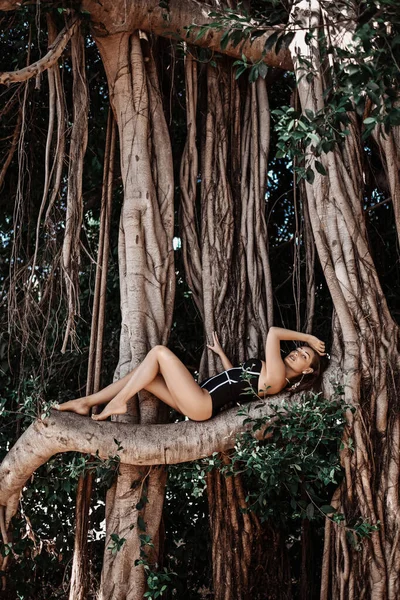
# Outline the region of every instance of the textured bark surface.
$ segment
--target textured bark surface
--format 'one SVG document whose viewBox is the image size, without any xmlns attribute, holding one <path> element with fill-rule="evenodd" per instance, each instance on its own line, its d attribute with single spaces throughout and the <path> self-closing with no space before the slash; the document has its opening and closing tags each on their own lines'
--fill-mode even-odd
<svg viewBox="0 0 400 600">
<path fill-rule="evenodd" d="M 106 36 L 121 33 L 133 33 L 136 29 L 174 39 L 181 39 L 210 49 L 214 51 L 221 51 L 220 44 L 224 31 L 213 30 L 196 40 L 198 30 L 194 29 L 189 36 L 185 28 L 192 24 L 200 25 L 212 22 L 212 18 L 207 15 L 216 7 L 194 0 L 168 0 L 168 10 L 160 5 L 158 0 L 136 0 L 105 2 L 97 2 L 93 0 L 84 0 L 81 5 L 82 9 L 90 13 L 90 20 L 95 36 Z M 267 39 L 276 31 L 272 29 L 252 42 L 248 42 L 234 46 L 230 43 L 223 49 L 223 53 L 239 59 L 244 53 L 250 61 L 256 61 L 263 58 L 268 65 L 288 70 L 293 68 L 290 53 L 287 48 L 283 47 L 277 55 L 272 50 L 264 55 L 264 47 Z M 6 11 L 18 9 L 21 4 L 16 0 L 0 0 L 0 10 Z"/>
<path fill-rule="evenodd" d="M 104 163 L 100 221 L 100 227 L 95 286 L 93 305 L 86 390 L 86 395 L 97 392 L 100 388 L 100 382 L 105 315 L 107 274 L 108 270 L 109 241 L 111 214 L 113 179 L 116 143 L 116 124 L 110 108 L 108 117 Z M 89 515 L 94 475 L 90 473 L 79 478 L 76 499 L 76 512 L 75 539 L 69 596 L 70 600 L 83 600 L 87 598 L 90 582 L 88 567 L 89 563 L 88 549 Z"/>
<path fill-rule="evenodd" d="M 68 313 L 62 353 L 66 350 L 69 339 L 75 343 L 75 318 L 79 313 L 79 276 L 80 254 L 80 239 L 82 226 L 83 212 L 82 186 L 83 164 L 88 138 L 88 121 L 89 99 L 86 77 L 84 39 L 79 27 L 71 38 L 71 47 L 72 69 L 74 77 L 73 85 L 74 105 L 74 111 L 69 152 L 69 159 L 67 205 L 64 240 L 63 241 L 62 263 L 68 302 Z"/>
<path fill-rule="evenodd" d="M 69 41 L 76 32 L 80 24 L 80 19 L 75 15 L 67 24 L 65 28 L 58 34 L 56 38 L 51 41 L 48 52 L 45 56 L 36 62 L 20 70 L 0 73 L 0 84 L 8 85 L 12 83 L 25 81 L 33 77 L 37 77 L 40 73 L 51 68 L 56 63 L 66 47 Z"/>
<path fill-rule="evenodd" d="M 265 214 L 265 197 L 269 143 L 269 108 L 266 84 L 263 78 L 246 87 L 245 106 L 241 106 L 241 97 L 234 70 L 228 61 L 220 61 L 217 69 L 209 65 L 199 78 L 197 65 L 189 51 L 185 60 L 187 120 L 187 138 L 181 164 L 182 218 L 183 252 L 186 276 L 203 319 L 206 338 L 211 339 L 212 332 L 216 329 L 224 348 L 234 364 L 253 356 L 261 356 L 268 328 L 272 323 L 272 289 L 268 256 Z M 228 479 L 215 470 L 207 478 L 212 543 L 214 595 L 217 600 L 251 597 L 250 565 L 254 558 L 253 538 L 260 528 L 257 519 L 243 514 L 245 492 L 240 478 Z M 221 367 L 218 358 L 210 351 L 205 351 L 201 366 L 201 376 L 214 375 Z M 199 114 L 203 114 L 199 135 L 196 128 Z M 196 221 L 200 202 L 200 223 Z"/>
<path fill-rule="evenodd" d="M 344 527 L 327 521 L 321 593 L 321 600 L 353 598 L 396 599 L 400 592 L 397 568 L 399 548 L 398 541 L 399 416 L 394 408 L 400 368 L 399 331 L 389 312 L 369 249 L 362 205 L 363 179 L 360 135 L 355 118 L 351 116 L 350 133 L 342 147 L 321 157 L 328 176 L 316 173 L 313 185 L 306 184 L 309 214 L 318 253 L 336 310 L 336 359 L 341 366 L 346 401 L 358 409 L 348 416 L 348 430 L 344 439 L 345 449 L 341 455 L 346 478 L 330 503 L 345 515 L 345 524 L 351 528 L 358 519 L 379 527 L 363 540 L 359 550 L 350 544 Z M 291 46 L 302 109 L 319 110 L 324 102 L 318 43 L 314 38 L 308 46 L 304 39 L 306 30 L 322 26 L 321 6 L 318 0 L 299 2 L 293 15 L 304 23 L 304 30 L 297 33 Z M 345 45 L 352 31 L 347 28 L 355 22 L 349 5 L 348 18 L 342 26 L 329 27 L 329 37 Z M 311 82 L 302 76 L 301 55 L 311 61 L 315 75 Z M 325 23 L 335 23 L 334 6 Z M 350 451 L 346 441 L 351 436 L 355 452 Z M 313 166 L 314 160 L 310 154 L 308 166 Z"/>
<path fill-rule="evenodd" d="M 181 423 L 165 424 L 134 425 L 130 423 L 96 422 L 91 419 L 70 413 L 60 413 L 54 410 L 48 419 L 34 422 L 21 436 L 0 465 L 0 506 L 7 506 L 20 492 L 30 475 L 42 464 L 57 452 L 78 451 L 84 453 L 94 454 L 98 451 L 100 458 L 106 458 L 118 455 L 123 465 L 161 465 L 181 463 L 209 456 L 215 451 L 222 452 L 233 447 L 238 433 L 251 430 L 251 424 L 243 425 L 243 416 L 237 415 L 237 407 L 229 410 L 209 421 L 201 422 L 186 421 Z M 267 401 L 262 405 L 257 401 L 249 405 L 249 417 L 256 418 L 271 415 L 271 409 Z M 277 406 L 287 400 L 286 395 L 275 396 Z M 263 430 L 259 430 L 254 436 L 260 440 L 263 436 Z M 117 452 L 115 439 L 120 440 L 122 448 Z M 7 521 L 11 516 L 10 511 L 7 516 Z M 17 508 L 13 503 L 11 508 Z"/>
<path fill-rule="evenodd" d="M 96 39 L 105 67 L 110 93 L 110 98 L 119 132 L 121 171 L 124 189 L 124 202 L 121 214 L 119 238 L 119 255 L 122 323 L 119 361 L 115 376 L 119 379 L 140 362 L 151 347 L 159 343 L 166 344 L 171 323 L 175 284 L 172 242 L 173 232 L 173 179 L 171 147 L 163 110 L 156 69 L 147 38 L 138 34 L 125 33 Z M 158 469 L 146 474 L 136 467 L 125 465 L 108 495 L 106 504 L 107 530 L 100 596 L 103 600 L 141 598 L 145 590 L 145 581 L 143 567 L 133 567 L 140 550 L 137 506 L 142 492 L 143 478 L 147 479 L 147 496 L 149 501 L 142 514 L 147 527 L 146 532 L 154 540 L 155 548 L 153 560 L 157 561 L 157 540 L 164 495 L 165 469 Z M 121 419 L 139 423 L 156 422 L 160 420 L 156 400 L 144 395 L 140 404 L 137 399 L 131 400 L 128 414 Z M 120 552 L 112 554 L 109 549 L 111 533 L 127 539 Z"/>
</svg>

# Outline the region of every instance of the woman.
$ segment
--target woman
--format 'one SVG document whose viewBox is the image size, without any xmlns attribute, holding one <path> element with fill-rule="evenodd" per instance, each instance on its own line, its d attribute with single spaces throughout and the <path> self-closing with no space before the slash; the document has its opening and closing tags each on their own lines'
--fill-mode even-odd
<svg viewBox="0 0 400 600">
<path fill-rule="evenodd" d="M 142 363 L 121 379 L 92 395 L 67 402 L 56 407 L 59 411 L 72 411 L 82 415 L 87 415 L 93 406 L 109 403 L 100 414 L 91 416 L 95 420 L 101 421 L 114 414 L 126 413 L 128 400 L 141 390 L 145 389 L 176 410 L 196 421 L 207 420 L 213 416 L 226 404 L 239 400 L 243 401 L 252 399 L 252 395 L 244 396 L 250 384 L 255 394 L 260 397 L 279 393 L 288 385 L 299 390 L 309 389 L 321 373 L 321 358 L 325 353 L 325 344 L 315 336 L 272 326 L 268 333 L 266 344 L 266 362 L 256 359 L 250 359 L 241 366 L 234 368 L 222 349 L 216 333 L 213 333 L 213 344 L 207 346 L 219 356 L 225 371 L 198 385 L 182 362 L 166 346 L 155 346 L 146 356 Z M 282 360 L 279 342 L 284 340 L 299 341 L 308 344 L 291 352 Z"/>
</svg>

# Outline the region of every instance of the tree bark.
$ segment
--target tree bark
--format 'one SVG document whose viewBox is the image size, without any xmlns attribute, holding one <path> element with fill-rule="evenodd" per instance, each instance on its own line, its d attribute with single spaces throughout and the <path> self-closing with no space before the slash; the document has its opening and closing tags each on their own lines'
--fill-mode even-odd
<svg viewBox="0 0 400 600">
<path fill-rule="evenodd" d="M 316 172 L 313 185 L 306 184 L 310 220 L 317 249 L 334 304 L 339 332 L 335 337 L 337 345 L 335 351 L 340 357 L 346 401 L 357 408 L 355 414 L 349 413 L 342 460 L 346 477 L 331 503 L 345 516 L 345 524 L 353 528 L 358 519 L 378 528 L 360 542 L 360 550 L 351 545 L 343 527 L 332 523 L 327 524 L 320 600 L 369 597 L 375 600 L 397 598 L 400 592 L 396 563 L 398 554 L 398 484 L 399 418 L 394 406 L 396 388 L 400 370 L 399 331 L 390 314 L 378 278 L 368 245 L 362 202 L 363 181 L 360 136 L 354 116 L 349 114 L 350 124 L 346 127 L 351 131 L 344 144 L 321 158 L 328 176 L 322 176 Z M 300 2 L 294 9 L 294 17 L 303 23 L 303 30 L 297 32 L 292 44 L 292 52 L 302 109 L 319 110 L 325 106 L 318 41 L 314 37 L 307 46 L 305 39 L 307 29 L 314 30 L 322 25 L 321 6 L 317 0 Z M 347 18 L 342 29 L 329 26 L 326 36 L 335 43 L 347 44 L 355 18 L 349 6 Z M 310 60 L 315 74 L 311 81 L 302 76 L 301 56 Z M 354 452 L 350 451 L 346 440 L 353 438 Z M 313 168 L 315 158 L 310 154 L 307 165 Z M 335 6 L 332 11 L 330 22 L 335 22 Z"/>
<path fill-rule="evenodd" d="M 36 77 L 42 72 L 50 68 L 56 64 L 68 43 L 80 26 L 80 20 L 77 16 L 73 16 L 62 31 L 58 35 L 49 47 L 48 53 L 42 58 L 34 63 L 22 69 L 16 71 L 2 72 L 0 74 L 0 84 L 7 85 L 13 83 L 26 81 L 32 77 Z"/>
<path fill-rule="evenodd" d="M 140 30 L 176 40 L 178 39 L 207 48 L 215 52 L 220 52 L 238 59 L 244 54 L 251 63 L 262 59 L 270 66 L 292 71 L 293 66 L 288 48 L 284 47 L 276 54 L 273 50 L 264 54 L 264 47 L 267 40 L 277 29 L 272 28 L 263 35 L 252 42 L 247 41 L 236 46 L 230 43 L 222 50 L 220 46 L 221 39 L 225 31 L 213 29 L 197 40 L 198 27 L 191 31 L 189 36 L 185 28 L 192 24 L 201 25 L 212 22 L 213 18 L 209 17 L 209 13 L 214 10 L 213 6 L 194 0 L 168 0 L 168 9 L 161 7 L 158 0 L 132 0 L 128 2 L 120 0 L 111 2 L 97 2 L 93 0 L 84 0 L 81 5 L 82 9 L 90 13 L 90 19 L 95 37 L 126 33 L 131 34 L 136 30 Z M 20 3 L 15 0 L 0 0 L 0 10 L 7 11 L 19 9 Z M 71 4 L 71 9 L 76 6 Z"/>
<path fill-rule="evenodd" d="M 185 462 L 209 456 L 214 452 L 223 452 L 234 447 L 237 435 L 251 430 L 252 424 L 243 424 L 243 416 L 238 415 L 236 406 L 206 422 L 185 421 L 180 423 L 162 424 L 134 425 L 130 423 L 100 422 L 71 413 L 52 411 L 50 418 L 34 422 L 22 435 L 6 456 L 0 466 L 0 506 L 7 506 L 11 498 L 15 509 L 17 505 L 14 500 L 34 471 L 56 453 L 74 451 L 96 455 L 104 459 L 118 455 L 122 465 L 164 465 Z M 270 415 L 272 410 L 267 399 L 261 407 L 258 400 L 248 405 L 250 418 L 259 418 Z M 279 406 L 288 400 L 287 394 L 274 397 L 274 405 Z M 265 427 L 253 434 L 256 439 L 263 439 Z M 117 451 L 116 439 L 121 443 L 122 448 Z M 8 512 L 7 521 L 13 516 Z"/>
<path fill-rule="evenodd" d="M 155 63 L 146 36 L 135 32 L 96 38 L 106 71 L 112 105 L 119 131 L 121 172 L 124 188 L 124 199 L 120 223 L 119 250 L 122 324 L 119 362 L 114 377 L 122 377 L 142 360 L 150 348 L 159 343 L 166 344 L 171 323 L 175 285 L 174 261 L 172 244 L 173 232 L 173 194 L 174 190 L 171 147 L 163 110 Z M 140 545 L 138 519 L 140 514 L 147 525 L 146 534 L 150 535 L 157 549 L 158 534 L 164 495 L 165 469 L 154 470 L 148 476 L 133 464 L 122 469 L 117 481 L 107 495 L 106 512 L 107 530 L 100 596 L 102 600 L 126 600 L 142 598 L 146 588 L 143 566 L 133 567 L 135 560 L 140 558 Z M 144 424 L 158 421 L 166 415 L 159 412 L 157 400 L 142 392 L 140 404 L 137 398 L 130 402 L 128 413 L 122 420 Z M 148 503 L 143 511 L 138 509 L 144 476 L 148 482 Z M 126 540 L 119 552 L 112 554 L 109 549 L 112 533 Z M 157 550 L 151 560 L 157 562 Z M 133 481 L 140 482 L 132 487 Z"/>
<path fill-rule="evenodd" d="M 106 289 L 108 267 L 109 241 L 115 152 L 116 140 L 116 127 L 114 119 L 110 108 L 108 118 L 103 173 L 103 182 L 100 219 L 100 227 L 94 297 L 93 304 L 86 391 L 86 396 L 99 391 L 102 360 L 102 353 L 104 329 Z M 88 549 L 89 514 L 93 483 L 93 472 L 79 477 L 76 498 L 76 516 L 74 548 L 69 596 L 70 600 L 86 600 L 90 582 L 88 566 L 89 562 Z"/>
<path fill-rule="evenodd" d="M 221 61 L 217 69 L 209 64 L 199 79 L 197 66 L 189 50 L 185 60 L 187 120 L 187 137 L 181 165 L 183 255 L 187 279 L 200 312 L 204 318 L 206 338 L 211 339 L 212 331 L 217 330 L 223 346 L 229 357 L 236 364 L 251 356 L 260 356 L 272 317 L 272 288 L 268 256 L 265 214 L 265 197 L 269 144 L 269 107 L 265 80 L 246 86 L 246 105 L 242 111 L 239 88 L 230 62 Z M 250 564 L 254 558 L 253 539 L 260 526 L 256 518 L 242 514 L 245 495 L 240 477 L 229 481 L 216 470 L 207 476 L 207 482 L 212 540 L 214 594 L 216 600 L 249 598 L 251 583 Z M 202 356 L 201 376 L 212 375 L 222 368 L 212 351 L 206 351 Z M 204 114 L 200 140 L 197 140 L 197 112 Z M 201 205 L 200 224 L 196 219 L 198 199 Z M 200 178 L 199 173 L 198 144 L 200 148 Z M 199 89 L 207 88 L 207 93 L 199 94 Z M 205 105 L 198 105 L 202 98 Z"/>
<path fill-rule="evenodd" d="M 75 345 L 75 318 L 79 313 L 79 277 L 80 255 L 80 239 L 83 215 L 82 185 L 83 169 L 83 163 L 87 145 L 88 135 L 88 121 L 89 99 L 86 77 L 86 70 L 84 44 L 84 39 L 79 26 L 71 39 L 72 70 L 74 77 L 73 83 L 74 111 L 69 154 L 68 186 L 65 231 L 63 242 L 63 270 L 67 295 L 68 309 L 66 328 L 62 350 L 65 353 L 69 337 Z"/>
</svg>

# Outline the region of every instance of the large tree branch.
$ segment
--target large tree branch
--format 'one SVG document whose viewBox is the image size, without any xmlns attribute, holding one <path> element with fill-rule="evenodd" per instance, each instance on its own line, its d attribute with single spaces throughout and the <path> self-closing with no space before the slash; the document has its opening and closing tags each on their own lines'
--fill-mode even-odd
<svg viewBox="0 0 400 600">
<path fill-rule="evenodd" d="M 94 0 L 82 0 L 81 9 L 89 12 L 94 35 L 98 37 L 126 32 L 132 32 L 138 29 L 161 36 L 174 39 L 183 39 L 189 43 L 210 49 L 237 58 L 241 58 L 243 54 L 251 63 L 263 59 L 267 65 L 293 71 L 293 64 L 290 52 L 284 46 L 277 55 L 272 49 L 263 56 L 263 52 L 266 40 L 278 29 L 272 28 L 252 43 L 248 42 L 235 47 L 229 43 L 225 49 L 221 50 L 221 39 L 226 30 L 217 31 L 213 29 L 196 41 L 198 29 L 194 28 L 187 38 L 187 31 L 183 28 L 193 24 L 199 25 L 215 22 L 215 18 L 209 17 L 209 13 L 214 10 L 212 6 L 193 0 L 168 0 L 168 10 L 159 6 L 159 0 L 105 0 L 101 2 Z M 16 0 L 0 0 L 0 10 L 8 11 L 17 9 L 21 7 L 21 3 Z"/>
<path fill-rule="evenodd" d="M 118 454 L 122 463 L 140 465 L 174 464 L 193 460 L 208 456 L 215 452 L 222 452 L 233 448 L 237 435 L 251 429 L 251 424 L 243 425 L 244 417 L 237 414 L 239 409 L 235 407 L 208 421 L 202 422 L 187 421 L 171 424 L 136 425 L 112 422 L 96 422 L 89 418 L 72 413 L 52 411 L 50 418 L 36 421 L 26 430 L 7 454 L 0 466 L 0 505 L 7 505 L 10 499 L 16 497 L 36 469 L 47 461 L 56 453 L 74 451 L 96 455 L 105 458 Z M 248 404 L 249 416 L 256 418 L 271 414 L 271 403 L 267 399 L 260 407 L 260 400 Z M 287 396 L 283 394 L 273 398 L 274 405 L 283 403 Z M 258 438 L 262 437 L 263 431 L 253 434 Z M 122 447 L 117 453 L 116 439 Z"/>
<path fill-rule="evenodd" d="M 58 35 L 53 44 L 49 46 L 49 50 L 46 55 L 34 63 L 26 67 L 16 71 L 4 72 L 0 73 L 0 84 L 9 85 L 7 84 L 25 81 L 36 76 L 40 73 L 53 66 L 61 55 L 67 44 L 80 22 L 79 17 L 74 17 Z M 2 6 L 1 0 L 0 1 L 0 10 Z"/>
</svg>

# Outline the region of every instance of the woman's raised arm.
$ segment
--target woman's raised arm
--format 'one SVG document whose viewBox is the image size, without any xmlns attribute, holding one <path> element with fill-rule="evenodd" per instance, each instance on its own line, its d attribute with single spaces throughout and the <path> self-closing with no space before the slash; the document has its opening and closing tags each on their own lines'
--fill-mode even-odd
<svg viewBox="0 0 400 600">
<path fill-rule="evenodd" d="M 309 334 L 277 327 L 271 327 L 267 335 L 265 355 L 266 356 L 267 374 L 266 380 L 263 383 L 263 387 L 267 394 L 273 394 L 278 392 L 285 387 L 286 379 L 285 381 L 286 373 L 285 364 L 282 358 L 280 344 L 281 341 L 299 341 L 307 344 L 321 355 L 325 353 L 325 343 L 315 337 Z"/>
</svg>

